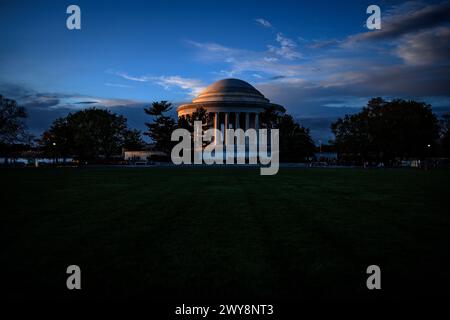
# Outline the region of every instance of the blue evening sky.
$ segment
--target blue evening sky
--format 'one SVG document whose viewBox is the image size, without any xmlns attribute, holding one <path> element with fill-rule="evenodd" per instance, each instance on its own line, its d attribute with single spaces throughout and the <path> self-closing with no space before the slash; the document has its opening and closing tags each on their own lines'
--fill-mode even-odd
<svg viewBox="0 0 450 320">
<path fill-rule="evenodd" d="M 311 128 L 315 138 L 331 138 L 328 127 L 331 120 L 351 110 L 358 110 L 372 96 L 416 98 L 443 108 L 448 107 L 449 35 L 449 2 L 437 1 L 297 1 L 65 1 L 0 1 L 0 94 L 16 99 L 29 109 L 31 129 L 38 134 L 56 118 L 76 109 L 92 106 L 104 106 L 128 116 L 132 125 L 142 129 L 144 118 L 142 106 L 154 100 L 170 100 L 176 104 L 189 100 L 210 83 L 223 78 L 234 77 L 248 81 L 274 102 L 283 104 L 298 120 Z M 366 28 L 366 7 L 371 4 L 380 5 L 382 15 L 382 29 L 371 31 Z M 66 25 L 66 7 L 76 3 L 81 9 L 81 30 L 67 30 Z"/>
</svg>

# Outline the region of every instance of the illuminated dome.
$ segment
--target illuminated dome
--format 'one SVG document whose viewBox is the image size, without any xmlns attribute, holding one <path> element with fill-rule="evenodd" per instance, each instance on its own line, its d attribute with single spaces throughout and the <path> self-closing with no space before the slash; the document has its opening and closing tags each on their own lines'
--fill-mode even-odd
<svg viewBox="0 0 450 320">
<path fill-rule="evenodd" d="M 260 92 L 250 84 L 242 80 L 236 79 L 223 79 L 212 84 L 199 94 L 191 103 L 180 105 L 177 109 L 178 117 L 186 117 L 192 114 L 201 108 L 206 110 L 210 127 L 214 129 L 214 136 L 212 141 L 216 144 L 227 143 L 228 137 L 224 134 L 226 129 L 244 129 L 242 130 L 254 129 L 258 131 L 261 123 L 260 114 L 270 108 L 282 113 L 286 110 L 280 105 L 272 103 Z M 247 158 L 255 152 L 249 149 L 242 154 Z M 232 152 L 236 157 L 238 154 L 238 150 Z M 248 139 L 245 143 L 248 144 Z"/>
<path fill-rule="evenodd" d="M 212 113 L 242 112 L 259 113 L 272 106 L 276 111 L 284 112 L 285 110 L 282 106 L 272 103 L 260 92 L 249 83 L 239 79 L 228 78 L 220 80 L 210 85 L 188 104 L 181 105 L 177 108 L 178 116 L 194 113 L 198 108 L 203 108 Z"/>
<path fill-rule="evenodd" d="M 260 92 L 251 85 L 243 80 L 229 78 L 231 79 L 224 79 L 216 82 L 210 85 L 193 100 L 193 103 L 207 102 L 218 101 L 229 101 L 238 102 L 238 101 L 267 103 L 270 101 L 264 97 Z"/>
</svg>

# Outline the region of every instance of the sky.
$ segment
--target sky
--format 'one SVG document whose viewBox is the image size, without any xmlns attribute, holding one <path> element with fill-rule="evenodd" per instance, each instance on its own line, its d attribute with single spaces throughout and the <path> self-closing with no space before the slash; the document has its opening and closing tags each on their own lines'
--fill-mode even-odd
<svg viewBox="0 0 450 320">
<path fill-rule="evenodd" d="M 437 114 L 450 111 L 450 1 L 322 1 L 231 1 L 138 1 L 134 0 L 100 1 L 14 1 L 0 0 L 0 94 L 16 100 L 27 109 L 29 116 L 27 121 L 30 131 L 38 137 L 58 117 L 87 107 L 103 107 L 126 116 L 131 127 L 145 131 L 144 122 L 149 121 L 142 109 L 154 100 L 169 100 L 175 105 L 189 101 L 204 88 L 215 81 L 230 77 L 242 79 L 252 84 L 274 103 L 282 104 L 302 125 L 310 128 L 314 140 L 326 142 L 334 137 L 329 128 L 331 122 L 347 113 L 357 112 L 373 97 L 414 99 L 430 103 Z M 66 26 L 67 6 L 77 4 L 81 10 L 81 30 L 69 30 Z M 368 5 L 377 4 L 381 10 L 381 30 L 369 30 L 366 25 Z"/>
</svg>

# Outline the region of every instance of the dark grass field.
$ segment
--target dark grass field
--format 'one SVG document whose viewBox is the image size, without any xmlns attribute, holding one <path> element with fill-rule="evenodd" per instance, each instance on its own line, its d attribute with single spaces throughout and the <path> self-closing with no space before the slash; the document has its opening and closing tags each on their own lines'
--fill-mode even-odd
<svg viewBox="0 0 450 320">
<path fill-rule="evenodd" d="M 304 298 L 361 299 L 429 297 L 444 295 L 450 284 L 449 246 L 450 242 L 449 171 L 330 169 L 281 168 L 277 176 L 260 176 L 258 168 L 131 168 L 1 169 L 1 240 L 0 263 L 2 271 L 2 291 L 10 297 L 103 298 L 149 298 L 165 300 L 220 299 L 242 299 L 264 301 Z M 66 267 L 72 264 L 80 265 L 82 272 L 82 290 L 77 292 L 66 290 Z M 375 292 L 366 289 L 366 267 L 372 264 L 380 265 L 382 274 L 382 290 Z"/>
</svg>

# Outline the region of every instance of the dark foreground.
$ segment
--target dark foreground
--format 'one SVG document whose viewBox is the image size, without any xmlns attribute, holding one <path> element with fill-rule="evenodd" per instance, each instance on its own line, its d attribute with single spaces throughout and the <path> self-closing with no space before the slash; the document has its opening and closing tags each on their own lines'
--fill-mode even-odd
<svg viewBox="0 0 450 320">
<path fill-rule="evenodd" d="M 139 297 L 185 301 L 200 299 L 244 299 L 262 302 L 275 300 L 306 298 L 357 299 L 431 297 L 444 295 L 450 284 L 449 246 L 450 242 L 449 171 L 328 169 L 294 169 L 282 168 L 277 176 L 260 176 L 257 168 L 145 168 L 135 169 L 1 169 L 1 245 L 2 291 L 10 297 L 65 298 Z M 66 290 L 66 267 L 72 264 L 80 265 L 82 272 L 82 290 L 77 292 Z M 382 273 L 382 290 L 376 292 L 366 289 L 366 267 L 373 264 L 380 265 Z"/>
</svg>

